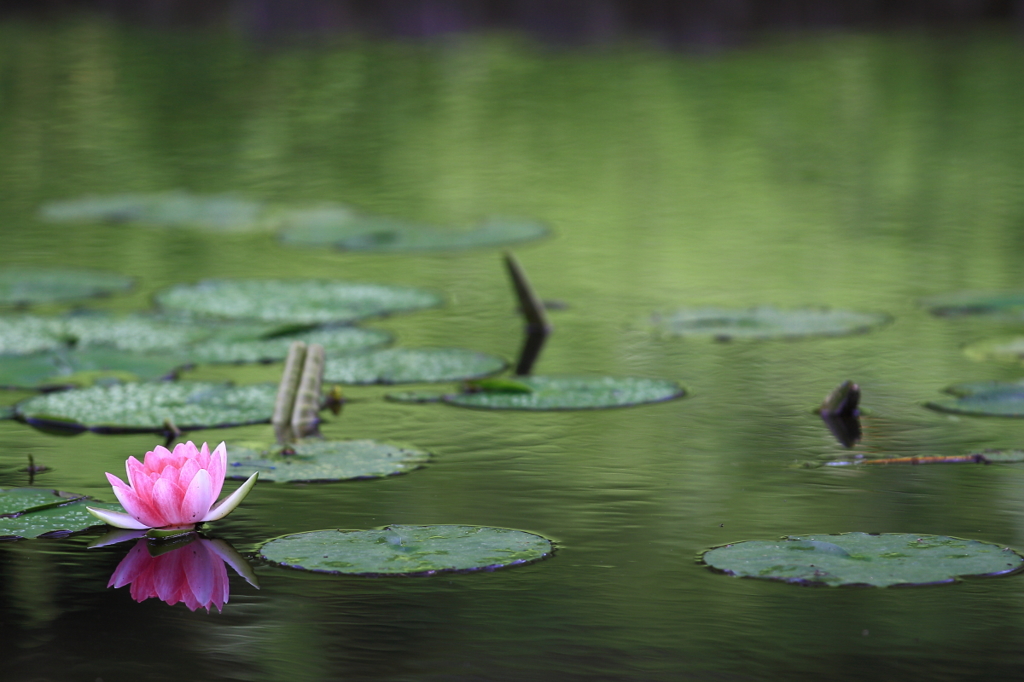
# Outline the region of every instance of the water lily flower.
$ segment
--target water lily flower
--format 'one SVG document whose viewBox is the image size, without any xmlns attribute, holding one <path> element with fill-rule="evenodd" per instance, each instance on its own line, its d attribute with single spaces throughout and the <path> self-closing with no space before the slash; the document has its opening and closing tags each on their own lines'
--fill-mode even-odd
<svg viewBox="0 0 1024 682">
<path fill-rule="evenodd" d="M 218 503 L 214 504 L 222 489 L 226 471 L 226 445 L 222 442 L 211 454 L 205 442 L 200 450 L 191 441 L 176 445 L 172 452 L 160 445 L 146 454 L 142 463 L 133 456 L 128 458 L 126 465 L 128 484 L 113 474 L 106 474 L 118 500 L 128 514 L 87 506 L 88 511 L 101 520 L 113 526 L 126 529 L 183 532 L 194 528 L 196 524 L 220 519 L 232 511 L 244 498 L 255 484 L 258 474 L 254 474 L 231 495 Z"/>
</svg>

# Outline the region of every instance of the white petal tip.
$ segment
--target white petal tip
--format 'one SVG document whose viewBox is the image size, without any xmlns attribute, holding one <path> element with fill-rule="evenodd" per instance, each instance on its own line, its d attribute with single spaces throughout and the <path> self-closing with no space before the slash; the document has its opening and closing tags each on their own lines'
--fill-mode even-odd
<svg viewBox="0 0 1024 682">
<path fill-rule="evenodd" d="M 109 525 L 119 528 L 131 530 L 143 530 L 149 528 L 131 516 L 120 512 L 87 506 L 86 509 L 94 516 Z"/>
<path fill-rule="evenodd" d="M 251 476 L 237 489 L 229 496 L 213 507 L 202 520 L 203 522 L 219 520 L 227 515 L 237 507 L 248 494 L 254 486 L 258 478 L 258 471 Z"/>
</svg>

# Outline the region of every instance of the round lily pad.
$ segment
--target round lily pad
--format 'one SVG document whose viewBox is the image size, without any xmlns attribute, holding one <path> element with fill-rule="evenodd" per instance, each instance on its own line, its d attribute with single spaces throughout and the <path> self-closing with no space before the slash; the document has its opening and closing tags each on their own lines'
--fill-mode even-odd
<svg viewBox="0 0 1024 682">
<path fill-rule="evenodd" d="M 312 246 L 327 246 L 343 250 L 388 252 L 448 250 L 502 246 L 540 238 L 548 234 L 548 228 L 534 221 L 505 218 L 492 218 L 470 230 L 461 230 L 421 225 L 390 218 L 361 215 L 344 206 L 323 206 L 307 209 L 297 209 L 281 214 L 281 241 L 289 245 Z"/>
<path fill-rule="evenodd" d="M 349 326 L 344 326 L 295 334 L 283 335 L 270 338 L 243 340 L 212 339 L 192 346 L 187 351 L 188 356 L 194 363 L 235 363 L 272 362 L 286 359 L 292 342 L 302 341 L 308 344 L 321 344 L 328 356 L 367 350 L 387 345 L 393 340 L 388 332 Z"/>
<path fill-rule="evenodd" d="M 28 354 L 41 351 L 74 348 L 78 349 L 94 346 L 107 346 L 121 350 L 139 352 L 175 350 L 185 345 L 210 336 L 211 330 L 198 325 L 146 315 L 111 316 L 100 314 L 74 314 L 52 317 L 29 315 L 0 316 L 0 354 Z"/>
<path fill-rule="evenodd" d="M 246 479 L 258 470 L 261 481 L 336 481 L 352 479 L 379 478 L 407 472 L 419 467 L 429 459 L 429 453 L 370 440 L 334 441 L 313 440 L 286 446 L 277 445 L 258 449 L 229 445 L 227 478 Z"/>
<path fill-rule="evenodd" d="M 164 432 L 168 419 L 183 431 L 269 422 L 273 413 L 277 387 L 269 384 L 242 386 L 208 382 L 148 382 L 100 386 L 32 397 L 15 405 L 15 418 L 28 424 L 42 428 L 76 431 L 90 430 L 99 433 Z"/>
<path fill-rule="evenodd" d="M 537 561 L 551 555 L 554 547 L 546 538 L 523 531 L 500 528 L 458 525 L 411 526 L 393 525 L 379 530 L 350 531 L 338 530 L 321 530 L 288 535 L 268 541 L 261 548 L 258 554 L 265 560 L 284 567 L 308 571 L 339 574 L 376 576 L 385 575 L 431 575 L 439 572 L 489 570 Z"/>
<path fill-rule="evenodd" d="M 674 381 L 628 377 L 531 376 L 516 377 L 516 381 L 530 387 L 532 391 L 528 393 L 520 391 L 484 390 L 447 395 L 442 398 L 444 402 L 463 407 L 491 409 L 531 410 L 546 411 L 615 408 L 664 401 L 685 396 L 685 389 Z"/>
<path fill-rule="evenodd" d="M 0 305 L 26 305 L 66 301 L 107 295 L 128 290 L 133 286 L 133 279 L 119 274 L 91 270 L 27 268 L 5 268 L 0 271 Z"/>
<path fill-rule="evenodd" d="M 45 220 L 57 222 L 94 223 L 126 223 L 156 227 L 183 227 L 225 232 L 251 230 L 262 226 L 260 221 L 264 208 L 262 204 L 231 195 L 195 195 L 182 191 L 146 194 L 125 194 L 105 196 L 88 196 L 70 200 L 48 202 L 41 207 L 40 216 Z"/>
<path fill-rule="evenodd" d="M 785 537 L 776 541 L 745 541 L 710 549 L 703 554 L 702 561 L 713 569 L 735 576 L 776 580 L 798 584 L 837 586 L 850 585 L 884 587 L 896 585 L 907 586 L 954 582 L 961 577 L 1002 575 L 1024 569 L 1024 557 L 1009 549 L 985 542 L 933 535 L 845 533 Z"/>
<path fill-rule="evenodd" d="M 980 416 L 1024 417 L 1024 382 L 980 382 L 954 385 L 944 390 L 952 397 L 926 402 L 925 406 L 933 410 L 960 414 Z"/>
<path fill-rule="evenodd" d="M 487 376 L 504 370 L 508 364 L 501 358 L 469 350 L 450 348 L 428 348 L 418 349 L 394 348 L 327 359 L 323 381 L 347 384 L 386 384 L 443 382 Z"/>
<path fill-rule="evenodd" d="M 97 384 L 168 378 L 174 378 L 178 368 L 187 362 L 185 358 L 171 354 L 147 354 L 129 353 L 115 348 L 95 347 L 81 350 L 58 352 L 47 352 L 30 355 L 0 356 L 0 388 L 49 389 L 68 387 L 81 387 Z"/>
<path fill-rule="evenodd" d="M 650 319 L 657 330 L 673 336 L 693 336 L 710 337 L 719 341 L 742 339 L 796 338 L 814 336 L 837 336 L 866 332 L 891 320 L 886 314 L 808 308 L 802 309 L 780 309 L 768 306 L 743 310 L 712 308 L 681 309 L 665 314 L 655 313 Z"/>
<path fill-rule="evenodd" d="M 219 318 L 308 323 L 349 322 L 368 317 L 432 307 L 442 304 L 440 297 L 431 292 L 409 287 L 314 280 L 209 280 L 193 285 L 177 285 L 157 294 L 157 303 L 166 310 Z"/>
<path fill-rule="evenodd" d="M 1010 362 L 1024 362 L 1024 336 L 1016 336 L 1014 337 L 1004 337 L 984 340 L 972 343 L 964 347 L 964 353 L 973 360 L 982 361 L 988 360 Z"/>
<path fill-rule="evenodd" d="M 118 504 L 98 503 L 78 494 L 39 488 L 14 488 L 0 491 L 0 539 L 13 539 L 43 537 L 60 537 L 95 526 L 102 525 L 101 521 L 87 512 L 86 505 L 124 512 L 123 508 Z"/>
<path fill-rule="evenodd" d="M 1019 318 L 1024 311 L 1024 291 L 1010 292 L 985 292 L 965 291 L 933 296 L 921 300 L 921 304 L 935 316 L 952 317 L 971 315 L 1005 315 Z"/>
</svg>

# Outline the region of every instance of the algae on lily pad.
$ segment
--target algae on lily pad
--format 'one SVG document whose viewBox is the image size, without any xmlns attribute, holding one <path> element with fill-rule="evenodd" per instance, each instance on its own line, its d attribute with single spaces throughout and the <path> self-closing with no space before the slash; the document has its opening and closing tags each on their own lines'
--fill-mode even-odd
<svg viewBox="0 0 1024 682">
<path fill-rule="evenodd" d="M 12 268 L 0 269 L 0 305 L 27 305 L 57 302 L 102 296 L 127 291 L 133 286 L 133 278 L 114 273 L 98 271 L 61 268 Z"/>
<path fill-rule="evenodd" d="M 188 362 L 186 358 L 166 353 L 129 353 L 115 348 L 103 347 L 93 347 L 80 350 L 43 352 L 30 355 L 0 355 L 0 388 L 49 389 L 87 386 L 96 384 L 171 378 L 176 377 L 177 369 Z"/>
<path fill-rule="evenodd" d="M 1016 382 L 998 382 L 993 381 L 961 384 L 948 387 L 943 391 L 952 397 L 925 402 L 925 406 L 936 411 L 978 416 L 1024 417 L 1024 381 Z"/>
<path fill-rule="evenodd" d="M 227 478 L 246 479 L 258 470 L 261 481 L 289 482 L 294 481 L 337 481 L 353 479 L 378 478 L 405 473 L 421 466 L 430 458 L 429 454 L 425 452 L 370 440 L 333 441 L 307 440 L 286 446 L 276 445 L 257 450 L 229 444 Z"/>
<path fill-rule="evenodd" d="M 395 348 L 331 358 L 326 361 L 323 381 L 346 384 L 376 384 L 431 383 L 462 380 L 486 376 L 505 370 L 507 363 L 499 357 L 468 350 L 453 348 Z"/>
<path fill-rule="evenodd" d="M 102 196 L 86 196 L 75 199 L 49 202 L 40 207 L 40 218 L 54 222 L 129 224 L 157 227 L 181 227 L 223 232 L 248 231 L 262 227 L 263 204 L 228 194 L 210 195 L 195 195 L 182 190 L 147 194 L 125 194 Z"/>
<path fill-rule="evenodd" d="M 330 356 L 368 350 L 385 346 L 392 341 L 392 335 L 386 332 L 349 326 L 329 328 L 259 339 L 241 340 L 212 339 L 192 346 L 187 351 L 188 356 L 194 363 L 243 363 L 280 361 L 286 358 L 291 344 L 295 341 L 321 345 Z"/>
<path fill-rule="evenodd" d="M 323 280 L 207 280 L 193 285 L 175 285 L 157 294 L 156 301 L 164 310 L 224 319 L 259 320 L 273 322 L 318 323 L 349 322 L 368 317 L 435 307 L 442 303 L 441 298 L 432 292 L 410 287 Z"/>
<path fill-rule="evenodd" d="M 819 336 L 838 336 L 865 332 L 890 321 L 890 317 L 884 314 L 813 308 L 795 309 L 781 309 L 769 306 L 762 306 L 744 310 L 716 308 L 700 308 L 680 309 L 665 314 L 659 313 L 652 315 L 651 321 L 656 329 L 668 335 L 686 337 L 692 336 L 709 337 L 719 341 L 728 341 L 736 339 L 752 339 L 795 338 Z"/>
<path fill-rule="evenodd" d="M 459 525 L 393 525 L 377 530 L 350 531 L 342 530 L 321 530 L 288 535 L 268 541 L 259 550 L 259 557 L 280 566 L 307 571 L 338 574 L 375 576 L 392 575 L 404 576 L 431 575 L 439 572 L 489 570 L 537 561 L 551 555 L 554 549 L 550 540 L 528 532 L 502 528 Z"/>
<path fill-rule="evenodd" d="M 1004 575 L 1024 568 L 1024 557 L 1011 549 L 984 542 L 934 535 L 884 533 L 877 534 L 855 533 L 787 536 L 775 541 L 745 541 L 714 548 L 703 553 L 702 561 L 711 568 L 733 576 L 775 580 L 797 584 L 835 586 L 851 585 L 880 587 L 925 585 L 952 582 L 962 577 Z"/>
<path fill-rule="evenodd" d="M 966 356 L 977 361 L 983 361 L 988 360 L 1008 362 L 1024 362 L 1024 336 L 1016 336 L 1012 337 L 1003 337 L 983 340 L 969 344 L 963 349 Z"/>
<path fill-rule="evenodd" d="M 291 210 L 278 215 L 282 229 L 280 237 L 284 244 L 304 246 L 325 246 L 343 250 L 386 252 L 452 250 L 484 247 L 496 247 L 540 238 L 548 234 L 547 227 L 534 221 L 508 218 L 491 218 L 472 229 L 463 230 L 422 225 L 385 217 L 361 215 L 344 206 L 322 206 L 313 208 Z"/>
<path fill-rule="evenodd" d="M 1019 319 L 1024 313 L 1024 291 L 1008 292 L 986 292 L 964 291 L 928 297 L 921 300 L 921 304 L 935 316 L 950 317 L 973 315 L 983 315 L 1006 316 Z"/>
<path fill-rule="evenodd" d="M 14 539 L 42 537 L 62 537 L 103 523 L 86 511 L 86 505 L 124 512 L 119 504 L 98 503 L 82 495 L 49 489 L 33 488 L 14 488 L 0 491 L 0 539 Z"/>
<path fill-rule="evenodd" d="M 272 417 L 277 388 L 271 384 L 240 386 L 208 382 L 146 382 L 120 384 L 47 394 L 26 399 L 15 406 L 15 418 L 38 428 L 63 430 L 71 432 L 88 430 L 100 433 L 164 432 L 169 421 L 183 431 L 269 422 Z"/>
<path fill-rule="evenodd" d="M 616 408 L 671 400 L 685 395 L 685 389 L 674 381 L 631 377 L 532 376 L 515 376 L 515 381 L 530 388 L 529 392 L 518 390 L 475 390 L 442 396 L 443 402 L 463 407 L 493 409 L 548 411 Z"/>
</svg>

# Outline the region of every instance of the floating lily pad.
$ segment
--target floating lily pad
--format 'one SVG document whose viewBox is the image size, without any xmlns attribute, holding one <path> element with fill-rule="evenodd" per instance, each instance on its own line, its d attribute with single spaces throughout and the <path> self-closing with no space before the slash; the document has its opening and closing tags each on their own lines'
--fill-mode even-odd
<svg viewBox="0 0 1024 682">
<path fill-rule="evenodd" d="M 896 585 L 908 586 L 952 582 L 962 577 L 1003 575 L 1024 568 L 1024 557 L 1009 549 L 983 542 L 933 535 L 845 533 L 786 537 L 776 541 L 746 541 L 707 550 L 702 556 L 703 562 L 714 569 L 735 576 L 768 579 L 800 584 L 833 586 L 850 585 L 885 587 Z"/>
<path fill-rule="evenodd" d="M 966 291 L 934 296 L 922 299 L 921 304 L 935 316 L 951 317 L 973 315 L 1005 315 L 1019 318 L 1024 311 L 1024 291 L 1010 292 L 978 292 Z"/>
<path fill-rule="evenodd" d="M 388 332 L 345 326 L 269 338 L 248 340 L 227 340 L 215 339 L 200 343 L 188 349 L 188 357 L 196 363 L 242 363 L 279 361 L 287 357 L 290 346 L 295 341 L 322 345 L 329 356 L 368 350 L 389 344 L 393 338 Z"/>
<path fill-rule="evenodd" d="M 185 345 L 209 337 L 212 333 L 211 329 L 198 325 L 146 315 L 111 316 L 100 314 L 74 314 L 54 317 L 27 315 L 0 316 L 0 354 L 29 354 L 42 351 L 72 348 L 80 349 L 92 346 L 107 346 L 121 350 L 137 352 L 176 350 Z"/>
<path fill-rule="evenodd" d="M 417 404 L 436 403 L 442 402 L 445 393 L 438 391 L 400 391 L 385 394 L 385 399 L 392 402 Z"/>
<path fill-rule="evenodd" d="M 493 218 L 470 230 L 447 229 L 411 223 L 389 218 L 361 215 L 343 206 L 325 206 L 290 211 L 281 215 L 281 239 L 284 244 L 306 246 L 326 246 L 344 250 L 397 252 L 406 251 L 450 250 L 501 246 L 540 238 L 548 234 L 548 229 L 542 224 L 528 220 Z"/>
<path fill-rule="evenodd" d="M 42 488 L 25 487 L 0 490 L 0 517 L 4 517 L 43 509 L 68 503 L 85 497 L 81 495 Z"/>
<path fill-rule="evenodd" d="M 49 389 L 63 387 L 82 387 L 97 384 L 137 381 L 175 377 L 177 369 L 188 362 L 185 358 L 171 354 L 146 354 L 130 353 L 113 348 L 93 347 L 78 351 L 48 352 L 22 356 L 0 356 L 0 388 Z"/>
<path fill-rule="evenodd" d="M 228 478 L 245 479 L 258 471 L 261 481 L 336 481 L 352 479 L 378 478 L 407 472 L 419 467 L 429 459 L 429 453 L 370 440 L 334 441 L 311 440 L 288 446 L 272 446 L 258 450 L 234 445 L 228 447 Z"/>
<path fill-rule="evenodd" d="M 654 313 L 651 321 L 657 330 L 673 336 L 695 336 L 710 337 L 716 340 L 791 338 L 814 336 L 837 336 L 866 332 L 891 320 L 884 314 L 822 309 L 781 309 L 765 306 L 742 310 L 711 308 L 681 309 L 666 314 Z"/>
<path fill-rule="evenodd" d="M 84 509 L 86 505 L 124 512 L 121 505 L 95 502 L 82 495 L 49 489 L 33 488 L 14 488 L 0 491 L 0 539 L 34 538 L 42 536 L 58 537 L 103 524 Z"/>
<path fill-rule="evenodd" d="M 349 322 L 368 317 L 439 306 L 442 301 L 435 293 L 409 287 L 313 280 L 208 280 L 194 285 L 178 285 L 159 293 L 155 300 L 166 310 L 219 318 L 308 323 Z"/>
<path fill-rule="evenodd" d="M 327 359 L 323 380 L 330 382 L 349 384 L 386 384 L 443 382 L 487 376 L 504 370 L 507 364 L 502 358 L 467 350 L 451 348 L 428 348 L 418 349 L 396 348 Z"/>
<path fill-rule="evenodd" d="M 529 376 L 523 376 L 515 379 L 533 389 L 531 393 L 504 391 L 478 391 L 446 395 L 441 399 L 447 403 L 464 407 L 490 409 L 533 410 L 546 411 L 614 408 L 669 400 L 685 396 L 685 389 L 674 381 L 628 377 Z"/>
<path fill-rule="evenodd" d="M 316 572 L 356 575 L 431 575 L 438 572 L 488 570 L 536 561 L 552 555 L 553 544 L 545 538 L 528 532 L 501 528 L 455 525 L 413 526 L 394 525 L 380 530 L 351 531 L 335 530 L 321 530 L 287 535 L 267 542 L 260 548 L 260 556 L 266 560 L 284 567 Z"/>
<path fill-rule="evenodd" d="M 100 386 L 32 397 L 15 405 L 15 418 L 38 428 L 78 431 L 88 430 L 100 433 L 164 432 L 167 419 L 185 431 L 269 422 L 273 413 L 277 387 L 271 384 L 242 386 L 207 382 L 148 382 Z"/>
<path fill-rule="evenodd" d="M 954 385 L 944 390 L 953 397 L 926 402 L 925 407 L 938 411 L 969 415 L 983 416 L 1024 417 L 1024 382 L 980 382 Z"/>
<path fill-rule="evenodd" d="M 251 230 L 260 227 L 264 208 L 262 204 L 230 195 L 194 195 L 180 190 L 150 194 L 125 194 L 105 196 L 88 196 L 71 200 L 48 202 L 40 208 L 41 219 L 57 222 L 93 223 L 126 223 L 156 227 L 183 227 L 226 232 Z"/>
<path fill-rule="evenodd" d="M 979 341 L 968 345 L 964 347 L 964 353 L 973 360 L 982 361 L 988 360 L 1010 362 L 1024 362 L 1024 336 L 1016 336 L 1014 337 L 1004 337 Z"/>
<path fill-rule="evenodd" d="M 0 270 L 0 305 L 26 305 L 66 301 L 107 295 L 128 290 L 133 286 L 133 278 L 114 273 L 86 270 L 62 269 L 7 268 Z"/>
</svg>

